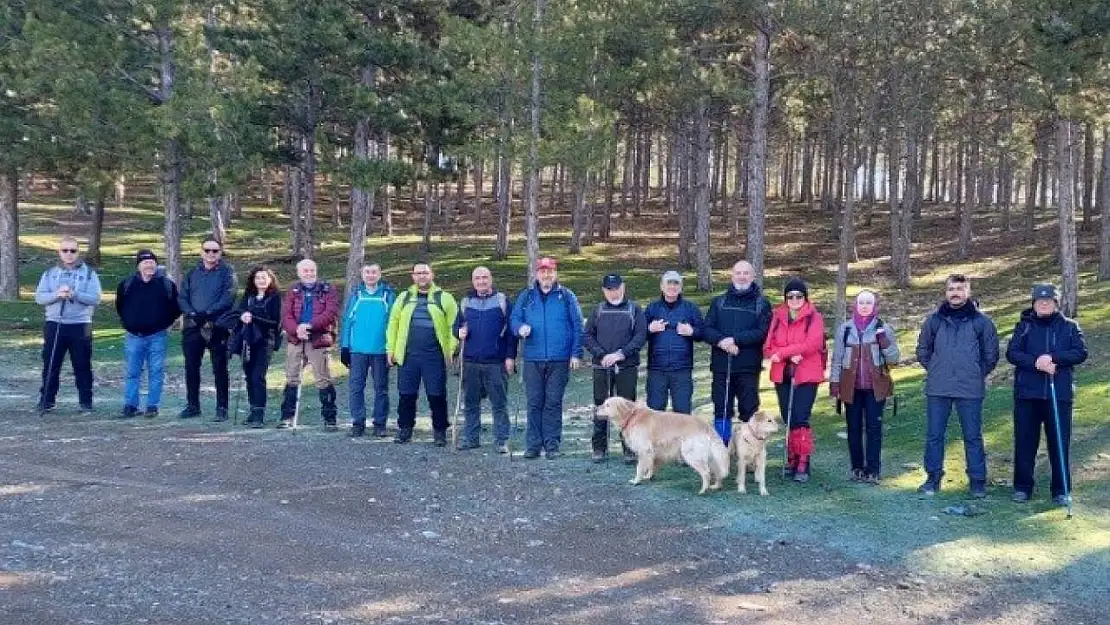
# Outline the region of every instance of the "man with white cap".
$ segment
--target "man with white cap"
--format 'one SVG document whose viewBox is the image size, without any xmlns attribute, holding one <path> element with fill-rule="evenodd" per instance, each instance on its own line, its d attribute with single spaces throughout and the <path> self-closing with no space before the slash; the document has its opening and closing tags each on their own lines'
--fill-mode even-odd
<svg viewBox="0 0 1110 625">
<path fill-rule="evenodd" d="M 679 272 L 671 270 L 663 274 L 660 285 L 661 297 L 647 306 L 645 313 L 648 331 L 648 367 L 646 385 L 646 404 L 654 410 L 666 410 L 669 396 L 672 411 L 688 414 L 692 412 L 694 343 L 702 337 L 704 321 L 699 307 L 682 297 L 683 277 Z"/>
<path fill-rule="evenodd" d="M 1037 284 L 1032 289 L 1032 307 L 1023 312 L 1011 336 L 1006 355 L 1008 361 L 1015 366 L 1014 383 L 1014 454 L 1013 501 L 1023 504 L 1029 500 L 1034 489 L 1034 470 L 1042 427 L 1046 436 L 1051 470 L 1051 494 L 1056 505 L 1066 505 L 1071 482 L 1069 453 L 1071 433 L 1073 400 L 1073 368 L 1086 360 L 1088 353 L 1083 334 L 1078 324 L 1060 313 L 1058 291 L 1052 284 Z"/>
</svg>

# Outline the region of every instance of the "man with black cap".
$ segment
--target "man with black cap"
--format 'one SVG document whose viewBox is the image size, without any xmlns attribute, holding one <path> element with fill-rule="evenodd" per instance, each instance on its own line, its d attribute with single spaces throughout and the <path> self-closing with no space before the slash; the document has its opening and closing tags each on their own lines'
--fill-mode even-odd
<svg viewBox="0 0 1110 625">
<path fill-rule="evenodd" d="M 924 462 L 927 478 L 917 492 L 933 496 L 940 488 L 943 475 L 946 429 L 953 405 L 960 419 L 971 496 L 978 498 L 986 497 L 987 469 L 982 430 L 982 411 L 986 388 L 986 378 L 995 367 L 999 359 L 999 341 L 994 323 L 978 309 L 977 303 L 971 299 L 970 279 L 961 274 L 952 274 L 946 281 L 945 301 L 926 320 L 919 335 L 916 351 L 918 361 L 926 371 L 925 387 L 927 422 Z"/>
<path fill-rule="evenodd" d="M 614 395 L 635 401 L 640 351 L 647 339 L 647 324 L 644 314 L 639 305 L 625 297 L 625 285 L 621 275 L 611 272 L 602 279 L 604 300 L 598 304 L 586 322 L 585 331 L 585 347 L 593 356 L 593 396 L 595 408 Z M 608 451 L 609 420 L 593 417 L 592 458 L 594 462 L 604 461 Z M 636 463 L 636 455 L 625 445 L 622 436 L 622 449 L 626 463 Z"/>
<path fill-rule="evenodd" d="M 148 391 L 143 416 L 150 418 L 157 417 L 163 386 L 168 329 L 181 314 L 176 284 L 158 267 L 158 259 L 150 249 L 142 249 L 136 255 L 137 272 L 122 281 L 117 286 L 115 306 L 125 332 L 124 347 L 126 374 L 124 389 L 124 404 L 120 418 L 131 418 L 139 414 L 141 377 L 145 365 L 148 378 Z"/>
<path fill-rule="evenodd" d="M 223 258 L 223 246 L 214 236 L 208 236 L 201 243 L 202 256 L 196 267 L 184 277 L 178 299 L 180 308 L 185 318 L 182 335 L 182 345 L 186 374 L 186 407 L 178 414 L 181 419 L 201 416 L 199 397 L 200 383 L 200 368 L 206 349 L 210 356 L 217 396 L 215 421 L 226 421 L 229 401 L 228 339 L 236 318 L 227 316 L 235 304 L 236 278 L 233 267 Z M 225 320 L 229 320 L 231 325 L 225 325 Z"/>
<path fill-rule="evenodd" d="M 1072 421 L 1073 394 L 1073 368 L 1086 360 L 1088 353 L 1083 333 L 1077 323 L 1060 313 L 1058 291 L 1052 284 L 1038 284 L 1032 288 L 1032 307 L 1023 312 L 1011 336 L 1006 355 L 1009 362 L 1015 366 L 1014 383 L 1014 457 L 1013 500 L 1018 503 L 1027 503 L 1034 489 L 1034 471 L 1042 426 L 1046 435 L 1051 471 L 1051 495 L 1056 505 L 1068 505 L 1067 496 L 1071 482 L 1069 453 Z M 1053 398 L 1056 402 L 1055 415 L 1052 404 Z"/>
<path fill-rule="evenodd" d="M 692 412 L 694 342 L 701 339 L 704 325 L 703 316 L 698 306 L 682 297 L 683 279 L 682 274 L 672 270 L 663 274 L 660 285 L 662 297 L 646 306 L 648 356 L 646 390 L 646 404 L 654 410 L 666 410 L 669 395 L 672 409 L 677 412 L 688 414 Z"/>
<path fill-rule="evenodd" d="M 724 294 L 713 298 L 706 316 L 703 337 L 713 348 L 711 357 L 712 395 L 714 406 L 714 426 L 727 446 L 730 439 L 734 404 L 742 421 L 747 422 L 760 406 L 758 387 L 763 358 L 763 346 L 771 321 L 771 305 L 756 282 L 753 266 L 746 261 L 739 261 L 732 268 L 730 286 Z"/>
</svg>

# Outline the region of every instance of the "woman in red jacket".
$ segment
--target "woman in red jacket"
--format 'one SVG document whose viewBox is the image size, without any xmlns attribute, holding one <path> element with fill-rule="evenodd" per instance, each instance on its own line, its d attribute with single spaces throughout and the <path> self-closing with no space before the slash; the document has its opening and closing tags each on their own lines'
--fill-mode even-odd
<svg viewBox="0 0 1110 625">
<path fill-rule="evenodd" d="M 764 345 L 764 356 L 771 361 L 770 377 L 776 388 L 782 418 L 790 424 L 786 442 L 787 452 L 786 474 L 798 482 L 807 482 L 810 474 L 810 457 L 815 449 L 809 421 L 818 386 L 825 378 L 826 349 L 824 319 L 809 300 L 806 284 L 800 278 L 792 278 L 784 285 L 784 303 L 774 309 L 769 333 Z"/>
</svg>

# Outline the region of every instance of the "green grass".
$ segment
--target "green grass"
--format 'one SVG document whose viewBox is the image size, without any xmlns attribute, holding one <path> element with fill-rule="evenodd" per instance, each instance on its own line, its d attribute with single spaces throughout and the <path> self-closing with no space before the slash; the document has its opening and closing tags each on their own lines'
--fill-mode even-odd
<svg viewBox="0 0 1110 625">
<path fill-rule="evenodd" d="M 847 482 L 847 442 L 837 436 L 844 426 L 823 388 L 812 419 L 817 433 L 814 480 L 805 486 L 781 481 L 781 436 L 772 442 L 768 497 L 735 494 L 733 480 L 726 481 L 728 492 L 699 500 L 717 525 L 763 536 L 808 536 L 864 559 L 899 563 L 946 575 L 1036 576 L 1056 573 L 1085 586 L 1107 581 L 1110 557 L 1110 437 L 1103 424 L 1110 402 L 1110 284 L 1095 282 L 1090 257 L 1081 265 L 1081 321 L 1093 358 L 1078 372 L 1073 455 L 1076 518 L 1065 522 L 1063 511 L 1047 504 L 1047 457 L 1039 463 L 1035 501 L 1023 507 L 1009 503 L 1012 444 L 1010 366 L 1003 361 L 992 377 L 984 418 L 992 488 L 977 517 L 945 515 L 946 506 L 967 503 L 959 423 L 953 416 L 946 457 L 946 479 L 942 492 L 932 500 L 917 496 L 924 431 L 921 367 L 912 363 L 918 326 L 937 303 L 945 275 L 958 271 L 974 276 L 973 291 L 1006 340 L 1027 300 L 1030 284 L 1057 276 L 1049 250 L 1021 246 L 1015 236 L 977 225 L 979 256 L 965 262 L 951 262 L 954 235 L 945 216 L 927 212 L 915 234 L 927 237 L 915 247 L 914 283 L 910 289 L 894 289 L 884 276 L 885 261 L 868 258 L 883 254 L 887 232 L 881 220 L 859 234 L 861 262 L 854 264 L 849 293 L 865 284 L 880 289 L 883 317 L 895 326 L 906 365 L 895 370 L 899 408 L 896 418 L 888 408 L 885 424 L 883 484 L 877 488 Z M 55 240 L 60 233 L 87 233 L 87 223 L 59 203 L 21 206 L 22 302 L 0 303 L 1 390 L 32 402 L 37 383 L 42 311 L 30 299 L 39 275 L 53 260 Z M 674 266 L 674 243 L 660 214 L 616 224 L 615 237 L 574 256 L 564 255 L 569 234 L 555 226 L 543 235 L 541 249 L 560 258 L 560 280 L 578 293 L 587 309 L 600 298 L 599 281 L 604 272 L 619 271 L 626 277 L 630 295 L 644 302 L 656 296 L 659 274 Z M 123 338 L 112 307 L 115 285 L 133 270 L 132 256 L 140 246 L 160 250 L 161 214 L 157 206 L 146 204 L 109 212 L 100 273 L 107 297 L 95 316 L 98 402 L 106 410 L 118 410 Z M 830 318 L 834 291 L 836 245 L 828 240 L 827 216 L 803 208 L 775 206 L 768 221 L 768 291 L 774 299 L 785 276 L 801 272 L 810 282 L 811 296 Z M 492 262 L 492 225 L 464 227 L 452 241 L 434 239 L 431 257 L 440 285 L 461 295 L 476 264 L 488 264 L 497 282 L 511 294 L 523 285 L 525 270 L 519 224 L 514 224 L 513 256 L 504 261 Z M 229 255 L 242 277 L 251 262 L 271 261 L 284 284 L 295 274 L 288 250 L 288 221 L 273 208 L 251 207 L 230 231 Z M 408 233 L 388 239 L 373 233 L 367 244 L 367 259 L 380 263 L 389 282 L 407 287 L 410 264 L 419 257 L 419 238 Z M 567 393 L 568 452 L 586 454 L 591 396 L 588 370 L 575 373 Z M 340 280 L 346 263 L 346 233 L 320 220 L 320 276 Z M 694 493 L 695 481 L 687 468 L 664 469 L 650 488 L 669 495 Z M 182 361 L 176 333 L 169 351 L 166 409 L 180 407 Z M 183 254 L 188 268 L 196 261 L 207 220 L 198 218 L 187 222 Z M 722 241 L 714 252 L 716 290 L 728 283 L 725 272 L 738 254 Z M 696 370 L 695 412 L 710 417 L 708 373 L 705 367 Z M 523 399 L 518 378 L 511 383 L 510 407 L 523 423 Z M 270 369 L 271 415 L 283 380 L 278 363 Z M 711 294 L 693 292 L 693 272 L 687 272 L 688 297 L 705 306 Z M 764 375 L 763 408 L 777 409 L 775 393 Z M 307 422 L 316 414 L 314 393 L 306 393 Z M 709 361 L 704 347 L 697 362 Z"/>
</svg>

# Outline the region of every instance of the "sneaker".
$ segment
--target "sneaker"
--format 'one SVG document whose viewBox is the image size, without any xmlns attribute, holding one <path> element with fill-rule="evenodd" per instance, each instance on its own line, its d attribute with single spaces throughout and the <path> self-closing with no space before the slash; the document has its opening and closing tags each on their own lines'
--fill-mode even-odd
<svg viewBox="0 0 1110 625">
<path fill-rule="evenodd" d="M 387 437 L 387 431 L 385 425 L 376 425 L 376 423 L 373 427 L 373 436 L 377 438 L 383 438 Z"/>
<path fill-rule="evenodd" d="M 138 408 L 134 406 L 125 405 L 122 410 L 119 417 L 121 419 L 127 419 L 134 418 L 138 413 Z"/>
<path fill-rule="evenodd" d="M 159 413 L 159 408 L 156 406 L 148 406 L 142 415 L 146 418 L 156 418 Z"/>
<path fill-rule="evenodd" d="M 800 471 L 796 472 L 793 478 L 793 481 L 799 483 L 806 483 L 810 480 L 810 475 L 808 471 Z"/>
<path fill-rule="evenodd" d="M 292 424 L 292 419 L 282 418 L 276 426 L 276 429 L 286 429 L 291 428 Z"/>
<path fill-rule="evenodd" d="M 84 402 L 79 404 L 79 411 L 83 413 L 88 413 L 94 411 L 94 405 L 90 402 Z"/>
<path fill-rule="evenodd" d="M 325 423 L 323 428 L 325 432 L 338 432 L 339 428 L 336 422 L 325 422 Z"/>
<path fill-rule="evenodd" d="M 438 431 L 433 433 L 433 442 L 434 446 L 439 447 L 447 447 L 447 441 L 446 432 L 440 432 Z"/>
<path fill-rule="evenodd" d="M 865 474 L 862 469 L 851 469 L 849 476 L 849 480 L 853 482 L 861 482 L 865 481 Z"/>
<path fill-rule="evenodd" d="M 413 431 L 412 428 L 399 428 L 393 442 L 399 444 L 405 444 L 411 441 Z"/>
<path fill-rule="evenodd" d="M 40 400 L 36 405 L 35 410 L 40 413 L 46 413 L 54 410 L 55 406 L 54 402 L 44 402 Z"/>
<path fill-rule="evenodd" d="M 264 421 L 260 421 L 256 420 L 257 421 L 252 421 L 248 422 L 248 427 L 255 429 L 260 429 L 264 427 Z"/>
<path fill-rule="evenodd" d="M 869 485 L 879 485 L 880 481 L 880 475 L 871 473 L 866 473 L 863 478 L 863 482 Z"/>
<path fill-rule="evenodd" d="M 226 407 L 217 407 L 215 415 L 211 422 L 223 422 L 228 420 L 228 411 Z"/>
<path fill-rule="evenodd" d="M 553 450 L 545 452 L 545 456 L 547 460 L 557 460 L 560 456 L 560 452 L 557 450 Z"/>
<path fill-rule="evenodd" d="M 985 480 L 972 480 L 969 488 L 970 494 L 973 498 L 980 499 L 987 497 L 986 482 Z"/>
<path fill-rule="evenodd" d="M 504 442 L 495 444 L 495 449 L 498 454 L 504 455 L 509 453 L 510 451 L 508 444 Z"/>
<path fill-rule="evenodd" d="M 941 479 L 943 474 L 941 472 L 936 474 L 928 474 L 926 480 L 918 489 L 918 493 L 930 496 L 935 495 L 936 492 L 940 490 Z"/>
<path fill-rule="evenodd" d="M 477 441 L 464 441 L 459 444 L 458 447 L 459 450 L 472 450 L 481 447 Z"/>
<path fill-rule="evenodd" d="M 1026 503 L 1030 500 L 1030 495 L 1023 491 L 1014 491 L 1011 498 L 1014 503 Z"/>
<path fill-rule="evenodd" d="M 182 419 L 193 418 L 201 416 L 201 411 L 200 406 L 191 405 L 187 406 L 178 414 L 178 418 Z"/>
<path fill-rule="evenodd" d="M 365 425 L 352 425 L 347 436 L 351 438 L 357 438 L 365 436 Z"/>
<path fill-rule="evenodd" d="M 529 449 L 524 452 L 523 457 L 526 459 L 537 459 L 540 455 L 540 450 Z"/>
<path fill-rule="evenodd" d="M 591 457 L 591 461 L 594 463 L 602 463 L 606 461 L 607 457 L 607 452 L 603 450 L 593 450 Z"/>
<path fill-rule="evenodd" d="M 1054 504 L 1058 506 L 1065 507 L 1070 504 L 1070 497 L 1062 494 L 1053 496 L 1052 500 Z"/>
</svg>

